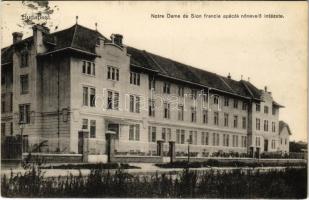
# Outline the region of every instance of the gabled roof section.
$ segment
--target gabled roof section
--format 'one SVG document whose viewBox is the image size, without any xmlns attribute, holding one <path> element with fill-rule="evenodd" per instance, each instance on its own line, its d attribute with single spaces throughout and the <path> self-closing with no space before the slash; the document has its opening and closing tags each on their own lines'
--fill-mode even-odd
<svg viewBox="0 0 309 200">
<path fill-rule="evenodd" d="M 283 121 L 279 121 L 279 133 L 280 135 L 284 127 L 286 127 L 288 131 L 289 135 L 292 135 L 289 125 L 285 122 Z"/>
</svg>

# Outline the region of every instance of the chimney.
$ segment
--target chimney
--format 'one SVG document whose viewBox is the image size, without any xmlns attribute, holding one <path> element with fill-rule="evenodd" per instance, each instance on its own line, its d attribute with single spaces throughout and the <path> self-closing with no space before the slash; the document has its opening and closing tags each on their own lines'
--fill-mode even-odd
<svg viewBox="0 0 309 200">
<path fill-rule="evenodd" d="M 113 43 L 121 47 L 123 46 L 122 40 L 123 38 L 124 37 L 120 34 L 112 34 L 111 37 Z"/>
<path fill-rule="evenodd" d="M 24 35 L 20 32 L 14 32 L 12 33 L 13 39 L 13 44 L 15 44 L 17 42 L 21 41 L 23 36 Z"/>
<path fill-rule="evenodd" d="M 231 76 L 229 72 L 227 78 L 230 79 L 231 79 Z"/>
<path fill-rule="evenodd" d="M 267 86 L 264 87 L 265 92 L 267 92 Z"/>
<path fill-rule="evenodd" d="M 49 34 L 50 29 L 42 25 L 38 24 L 37 24 L 32 27 L 33 31 L 34 44 L 36 49 L 36 53 L 44 53 L 46 50 L 46 48 L 43 42 L 43 39 L 44 35 Z"/>
</svg>

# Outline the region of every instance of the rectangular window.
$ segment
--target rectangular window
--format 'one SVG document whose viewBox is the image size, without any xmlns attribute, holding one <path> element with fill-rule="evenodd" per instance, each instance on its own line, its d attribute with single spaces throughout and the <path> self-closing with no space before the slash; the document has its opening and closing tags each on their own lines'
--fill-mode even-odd
<svg viewBox="0 0 309 200">
<path fill-rule="evenodd" d="M 242 110 L 247 110 L 247 106 L 248 107 L 246 102 L 243 102 L 242 106 Z"/>
<path fill-rule="evenodd" d="M 134 72 L 130 72 L 130 84 L 137 85 L 139 86 L 140 84 L 140 73 Z"/>
<path fill-rule="evenodd" d="M 213 133 L 213 146 L 219 146 L 219 140 L 220 142 L 219 134 L 217 133 Z"/>
<path fill-rule="evenodd" d="M 150 125 L 149 130 L 149 137 L 148 135 L 149 138 L 149 142 L 156 142 L 156 127 L 151 127 Z"/>
<path fill-rule="evenodd" d="M 10 122 L 10 134 L 12 137 L 13 133 L 13 122 Z"/>
<path fill-rule="evenodd" d="M 90 120 L 90 138 L 96 138 L 96 121 L 94 120 Z"/>
<path fill-rule="evenodd" d="M 183 121 L 184 119 L 184 106 L 182 105 L 178 105 L 178 120 Z"/>
<path fill-rule="evenodd" d="M 264 113 L 267 114 L 268 114 L 268 106 L 264 106 Z"/>
<path fill-rule="evenodd" d="M 205 139 L 205 145 L 209 145 L 209 134 L 210 133 L 206 132 Z"/>
<path fill-rule="evenodd" d="M 83 105 L 86 106 L 90 105 L 90 107 L 95 107 L 95 94 L 96 96 L 95 88 L 87 87 L 83 87 Z"/>
<path fill-rule="evenodd" d="M 259 147 L 260 145 L 260 137 L 256 137 L 256 146 Z"/>
<path fill-rule="evenodd" d="M 260 112 L 260 104 L 256 104 L 256 112 Z"/>
<path fill-rule="evenodd" d="M 233 135 L 232 138 L 232 146 L 234 147 L 238 147 L 238 136 L 237 135 Z M 243 141 L 242 140 L 242 142 L 243 142 Z"/>
<path fill-rule="evenodd" d="M 27 94 L 29 91 L 29 81 L 28 74 L 24 75 L 21 75 L 20 78 L 21 94 Z"/>
<path fill-rule="evenodd" d="M 224 126 L 228 127 L 229 121 L 229 114 L 225 113 L 224 114 Z"/>
<path fill-rule="evenodd" d="M 163 89 L 163 93 L 168 94 L 170 94 L 170 90 L 171 84 L 168 82 L 164 82 Z"/>
<path fill-rule="evenodd" d="M 242 117 L 242 128 L 245 129 L 247 128 L 247 122 L 246 117 Z"/>
<path fill-rule="evenodd" d="M 130 107 L 130 112 L 132 112 L 139 113 L 140 111 L 140 98 L 139 96 L 131 95 L 130 96 L 130 105 L 129 103 Z"/>
<path fill-rule="evenodd" d="M 161 137 L 164 142 L 167 142 L 171 140 L 171 129 L 169 128 L 162 128 L 162 136 Z"/>
<path fill-rule="evenodd" d="M 88 130 L 88 119 L 82 119 L 82 129 L 84 130 Z"/>
<path fill-rule="evenodd" d="M 129 140 L 139 141 L 140 139 L 140 125 L 138 124 L 132 124 L 130 125 L 129 126 Z M 151 129 L 150 126 L 149 128 Z M 156 127 L 151 127 L 154 128 Z"/>
<path fill-rule="evenodd" d="M 238 116 L 235 115 L 234 118 L 234 125 L 233 123 L 235 129 L 236 128 L 238 127 Z"/>
<path fill-rule="evenodd" d="M 149 74 L 149 90 L 155 90 L 155 80 L 154 76 L 150 76 Z"/>
<path fill-rule="evenodd" d="M 153 99 L 149 99 L 149 116 L 154 117 L 155 115 L 155 100 Z"/>
<path fill-rule="evenodd" d="M 268 131 L 268 120 L 264 120 L 264 131 Z"/>
<path fill-rule="evenodd" d="M 228 97 L 224 97 L 224 106 L 228 107 L 229 105 L 229 98 Z"/>
<path fill-rule="evenodd" d="M 258 118 L 256 118 L 256 130 L 260 130 L 260 119 Z"/>
<path fill-rule="evenodd" d="M 90 88 L 90 107 L 95 107 L 95 97 L 96 93 L 95 88 Z"/>
<path fill-rule="evenodd" d="M 119 93 L 114 91 L 107 91 L 107 109 L 111 109 L 118 110 L 119 108 Z"/>
<path fill-rule="evenodd" d="M 272 122 L 272 132 L 276 132 L 276 123 L 274 122 Z"/>
<path fill-rule="evenodd" d="M 21 54 L 21 67 L 27 67 L 28 65 L 28 57 L 29 55 L 27 51 L 23 51 Z"/>
<path fill-rule="evenodd" d="M 181 130 L 181 144 L 184 144 L 185 142 L 185 130 Z"/>
<path fill-rule="evenodd" d="M 107 75 L 107 79 L 112 80 L 120 81 L 119 80 L 119 69 L 111 66 L 108 66 L 107 68 L 108 70 Z"/>
<path fill-rule="evenodd" d="M 197 115 L 196 111 L 196 107 L 191 107 L 191 122 L 196 122 L 197 118 L 196 120 L 196 113 Z"/>
<path fill-rule="evenodd" d="M 205 145 L 205 132 L 202 132 L 201 135 L 201 145 Z"/>
<path fill-rule="evenodd" d="M 190 131 L 189 134 L 188 142 L 189 144 L 193 144 L 193 131 Z"/>
<path fill-rule="evenodd" d="M 26 124 L 30 123 L 30 105 L 28 104 L 21 104 L 23 105 L 19 105 L 19 121 L 20 123 L 24 123 Z"/>
<path fill-rule="evenodd" d="M 241 142 L 242 147 L 246 147 L 246 142 L 247 144 L 246 140 L 246 136 L 241 136 L 241 138 L 242 144 Z"/>
<path fill-rule="evenodd" d="M 219 96 L 215 95 L 214 98 L 214 104 L 218 104 L 219 102 Z"/>
<path fill-rule="evenodd" d="M 169 119 L 170 119 L 170 104 L 166 102 L 164 104 L 164 118 Z"/>
<path fill-rule="evenodd" d="M 196 99 L 197 97 L 197 90 L 193 89 L 191 89 L 191 99 Z"/>
<path fill-rule="evenodd" d="M 229 146 L 229 135 L 227 134 L 223 134 L 223 146 Z M 233 143 L 234 141 L 234 135 L 233 137 Z"/>
<path fill-rule="evenodd" d="M 214 125 L 219 125 L 219 113 L 218 112 L 214 112 Z"/>
<path fill-rule="evenodd" d="M 208 110 L 203 110 L 203 123 L 206 124 L 208 123 Z"/>
<path fill-rule="evenodd" d="M 238 100 L 236 99 L 234 99 L 234 104 L 233 106 L 236 110 L 238 107 Z"/>
<path fill-rule="evenodd" d="M 84 106 L 88 106 L 88 87 L 83 87 L 83 104 Z"/>
<path fill-rule="evenodd" d="M 276 115 L 276 108 L 274 107 L 272 107 L 272 115 Z"/>
<path fill-rule="evenodd" d="M 94 76 L 95 74 L 95 63 L 93 62 L 87 61 L 83 61 L 82 64 L 82 72 L 83 74 L 92 75 Z"/>
<path fill-rule="evenodd" d="M 183 97 L 184 97 L 184 87 L 182 86 L 178 86 L 178 96 Z"/>
<path fill-rule="evenodd" d="M 180 129 L 176 129 L 176 143 L 179 144 L 180 144 Z"/>
</svg>

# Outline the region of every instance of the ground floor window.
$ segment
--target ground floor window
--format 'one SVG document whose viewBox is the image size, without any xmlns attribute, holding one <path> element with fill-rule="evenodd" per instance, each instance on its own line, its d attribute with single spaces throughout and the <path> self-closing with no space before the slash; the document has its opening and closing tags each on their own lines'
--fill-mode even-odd
<svg viewBox="0 0 309 200">
<path fill-rule="evenodd" d="M 149 142 L 156 142 L 156 127 L 152 127 L 150 126 L 148 130 L 149 134 L 148 136 Z"/>
<path fill-rule="evenodd" d="M 96 138 L 96 121 L 94 120 L 90 120 L 90 138 Z"/>
<path fill-rule="evenodd" d="M 133 124 L 129 126 L 129 140 L 133 140 L 138 141 L 140 140 L 140 125 L 138 124 Z"/>
</svg>

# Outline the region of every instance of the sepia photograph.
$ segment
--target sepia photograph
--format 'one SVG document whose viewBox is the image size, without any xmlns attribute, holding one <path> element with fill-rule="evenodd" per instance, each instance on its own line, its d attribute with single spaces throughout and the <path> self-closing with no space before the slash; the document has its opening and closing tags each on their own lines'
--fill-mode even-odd
<svg viewBox="0 0 309 200">
<path fill-rule="evenodd" d="M 308 192 L 307 168 L 308 98 L 308 5 L 306 1 L 80 1 L 23 1 L 0 1 L 1 29 L 0 37 L 1 53 L 1 197 L 6 198 L 183 198 L 250 199 L 306 199 Z"/>
</svg>

